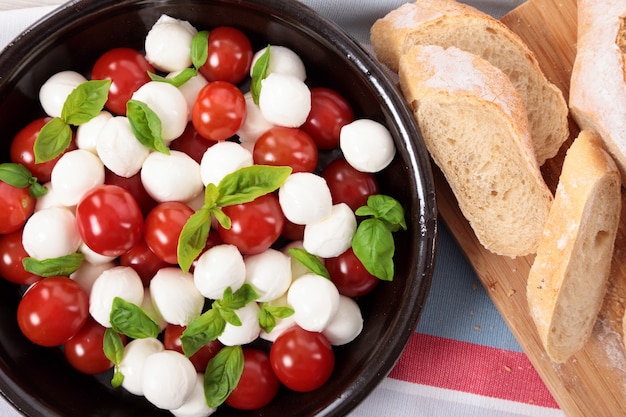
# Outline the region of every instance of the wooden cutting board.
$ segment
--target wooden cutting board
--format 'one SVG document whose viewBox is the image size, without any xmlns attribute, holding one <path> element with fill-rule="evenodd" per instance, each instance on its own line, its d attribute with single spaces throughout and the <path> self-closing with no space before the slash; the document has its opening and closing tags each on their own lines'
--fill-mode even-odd
<svg viewBox="0 0 626 417">
<path fill-rule="evenodd" d="M 543 350 L 528 310 L 526 299 L 526 281 L 533 256 L 513 259 L 492 254 L 482 247 L 460 212 L 456 201 L 440 172 L 435 170 L 438 205 L 442 218 L 453 234 L 498 309 L 564 412 L 569 417 L 609 417 L 626 416 L 626 355 L 622 340 L 622 318 L 626 301 L 626 200 L 617 238 L 610 285 L 603 308 L 591 338 L 585 348 L 564 364 L 552 363 Z M 569 91 L 569 81 L 576 50 L 576 0 L 530 0 L 500 19 L 524 39 L 536 55 L 546 75 L 561 89 L 567 99 Z M 564 153 L 571 141 L 579 131 L 574 122 L 570 122 L 571 138 L 563 147 L 559 155 L 546 163 L 542 170 L 547 183 L 554 192 L 557 183 Z"/>
</svg>

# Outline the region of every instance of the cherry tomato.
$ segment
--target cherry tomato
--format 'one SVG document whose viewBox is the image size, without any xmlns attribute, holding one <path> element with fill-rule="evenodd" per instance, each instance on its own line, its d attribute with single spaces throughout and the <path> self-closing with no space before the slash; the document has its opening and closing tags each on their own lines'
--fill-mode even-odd
<svg viewBox="0 0 626 417">
<path fill-rule="evenodd" d="M 339 144 L 339 135 L 342 127 L 354 120 L 354 113 L 349 103 L 338 93 L 331 89 L 323 87 L 316 87 L 311 89 L 311 109 L 307 119 L 301 128 L 311 136 L 319 149 L 330 149 L 337 148 Z"/>
<path fill-rule="evenodd" d="M 171 265 L 160 258 L 150 249 L 144 239 L 142 238 L 128 251 L 120 256 L 119 261 L 120 265 L 132 267 L 138 274 L 143 282 L 144 286 L 148 287 L 151 279 L 152 279 L 158 270 Z"/>
<path fill-rule="evenodd" d="M 197 162 L 200 163 L 203 156 L 207 149 L 218 142 L 215 141 L 207 140 L 197 132 L 192 123 L 188 123 L 188 124 L 180 137 L 170 143 L 170 149 L 184 152 Z"/>
<path fill-rule="evenodd" d="M 280 382 L 272 370 L 270 359 L 268 353 L 259 349 L 249 348 L 243 348 L 244 362 L 243 372 L 239 381 L 235 388 L 227 398 L 225 402 L 233 408 L 244 410 L 254 410 L 262 407 L 271 402 L 276 395 L 280 387 Z"/>
<path fill-rule="evenodd" d="M 95 252 L 107 256 L 118 256 L 133 248 L 142 237 L 144 224 L 141 210 L 132 195 L 122 187 L 115 185 L 104 184 L 91 189 L 81 198 L 76 208 L 76 219 L 79 233 L 84 243 Z"/>
<path fill-rule="evenodd" d="M 220 351 L 223 346 L 223 344 L 216 339 L 209 342 L 203 346 L 189 358 L 197 372 L 205 372 L 208 362 Z M 185 326 L 181 326 L 170 324 L 168 324 L 164 332 L 163 341 L 165 349 L 172 350 L 183 353 L 182 344 L 180 337 L 182 333 L 186 328 Z"/>
<path fill-rule="evenodd" d="M 209 33 L 208 46 L 208 57 L 206 62 L 199 70 L 201 74 L 209 81 L 225 81 L 236 84 L 242 81 L 249 73 L 253 55 L 252 46 L 247 36 L 236 28 L 225 26 L 213 28 Z"/>
<path fill-rule="evenodd" d="M 273 344 L 270 350 L 270 359 L 272 367 L 277 377 L 286 387 L 299 392 L 306 392 L 314 390 L 322 386 L 331 376 L 335 364 L 334 353 L 330 344 L 323 334 L 304 330 L 298 326 L 293 326 L 280 334 Z"/>
<path fill-rule="evenodd" d="M 380 280 L 375 276 L 369 273 L 354 253 L 351 247 L 348 250 L 336 257 L 325 259 L 325 265 L 333 282 L 341 294 L 350 297 L 358 297 L 367 294 L 376 287 Z"/>
<path fill-rule="evenodd" d="M 293 241 L 303 240 L 304 235 L 304 231 L 305 225 L 296 224 L 292 222 L 285 218 L 284 226 L 283 231 L 281 235 L 288 240 Z"/>
<path fill-rule="evenodd" d="M 105 184 L 117 185 L 125 189 L 132 195 L 140 208 L 141 212 L 145 217 L 149 212 L 149 211 L 157 205 L 157 202 L 148 194 L 143 185 L 140 173 L 138 173 L 128 178 L 119 176 L 108 169 L 105 169 Z"/>
<path fill-rule="evenodd" d="M 27 188 L 17 188 L 0 180 L 0 234 L 4 234 L 13 232 L 19 230 L 34 211 L 36 202 L 36 199 L 30 195 Z"/>
<path fill-rule="evenodd" d="M 197 98 L 192 109 L 192 122 L 194 127 L 200 135 L 206 139 L 214 141 L 223 141 L 233 136 L 240 128 L 244 120 L 246 108 L 245 99 L 242 92 L 233 84 L 223 81 L 214 81 L 203 87 L 198 94 Z"/>
<path fill-rule="evenodd" d="M 263 252 L 271 246 L 281 234 L 284 226 L 284 217 L 277 197 L 270 193 L 257 198 L 251 202 L 224 207 L 223 212 L 231 219 L 232 225 L 230 229 L 226 229 L 219 225 L 218 231 L 224 243 L 235 245 L 242 254 L 254 254 Z"/>
<path fill-rule="evenodd" d="M 89 301 L 87 293 L 74 281 L 67 277 L 56 276 L 45 278 L 36 282 L 27 290 L 18 306 L 17 315 L 18 324 L 23 334 L 34 343 L 43 346 L 57 346 L 63 344 L 76 334 L 85 323 L 89 314 Z"/>
<path fill-rule="evenodd" d="M 345 159 L 339 158 L 330 163 L 323 171 L 322 175 L 328 184 L 334 204 L 344 202 L 354 211 L 367 204 L 367 200 L 370 195 L 379 194 L 379 185 L 374 175 L 370 173 L 361 172 L 352 167 Z"/>
<path fill-rule="evenodd" d="M 256 141 L 253 152 L 253 159 L 255 164 L 261 164 L 279 166 L 290 166 L 294 172 L 313 172 L 317 166 L 318 158 L 318 152 L 314 140 L 306 133 L 302 129 L 276 126 L 263 133 Z"/>
<path fill-rule="evenodd" d="M 177 251 L 178 240 L 183 227 L 189 218 L 195 212 L 190 207 L 183 203 L 173 201 L 160 203 L 150 212 L 146 218 L 145 223 L 144 238 L 147 245 L 157 257 L 170 264 L 178 264 Z"/>
<path fill-rule="evenodd" d="M 92 68 L 91 78 L 95 80 L 102 80 L 111 79 L 111 85 L 109 91 L 109 96 L 105 106 L 108 110 L 114 113 L 124 115 L 126 114 L 126 104 L 136 90 L 144 84 L 150 81 L 149 72 L 156 72 L 153 67 L 139 51 L 129 48 L 122 47 L 109 50 L 99 57 Z"/>
<path fill-rule="evenodd" d="M 64 345 L 64 353 L 67 360 L 74 368 L 83 373 L 93 375 L 104 372 L 111 368 L 114 364 L 105 356 L 103 348 L 104 342 L 103 342 L 106 329 L 89 316 L 82 328 L 70 339 Z"/>
<path fill-rule="evenodd" d="M 22 259 L 29 257 L 22 244 L 22 228 L 14 232 L 0 236 L 0 275 L 9 281 L 19 284 L 24 284 L 29 285 L 43 278 L 42 277 L 26 271 L 23 266 Z"/>
</svg>

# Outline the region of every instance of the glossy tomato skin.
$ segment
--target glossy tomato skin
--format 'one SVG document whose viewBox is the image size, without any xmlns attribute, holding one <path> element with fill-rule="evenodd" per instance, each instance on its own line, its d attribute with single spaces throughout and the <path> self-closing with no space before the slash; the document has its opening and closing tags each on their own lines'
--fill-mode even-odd
<svg viewBox="0 0 626 417">
<path fill-rule="evenodd" d="M 23 334 L 34 343 L 43 346 L 56 346 L 64 344 L 77 333 L 87 320 L 89 313 L 89 301 L 87 293 L 74 281 L 67 277 L 56 276 L 43 279 L 34 283 L 26 292 L 18 305 L 17 316 L 18 324 Z"/>
<path fill-rule="evenodd" d="M 245 117 L 246 107 L 244 95 L 235 85 L 224 81 L 215 81 L 209 83 L 201 89 L 193 106 L 192 111 L 192 122 L 194 127 L 199 134 L 206 139 L 213 141 L 222 141 L 234 136 L 241 126 Z"/>
<path fill-rule="evenodd" d="M 318 151 L 314 141 L 305 131 L 295 128 L 276 126 L 263 133 L 257 140 L 254 146 L 253 155 L 254 164 L 272 165 L 275 166 L 290 166 L 293 172 L 313 172 L 316 168 L 318 160 Z"/>
<path fill-rule="evenodd" d="M 208 47 L 208 57 L 206 62 L 199 70 L 202 75 L 209 81 L 225 81 L 236 84 L 242 81 L 249 73 L 251 64 L 253 57 L 253 52 L 251 44 L 247 36 L 242 32 L 234 27 L 226 26 L 222 26 L 212 29 L 209 34 Z"/>
<path fill-rule="evenodd" d="M 345 203 L 355 212 L 359 207 L 366 205 L 368 197 L 372 195 L 379 194 L 380 190 L 379 184 L 373 174 L 359 171 L 354 168 L 343 158 L 339 158 L 327 165 L 323 171 L 322 175 L 329 187 L 334 204 Z"/>
<path fill-rule="evenodd" d="M 251 202 L 224 207 L 223 212 L 231 219 L 232 225 L 230 229 L 226 229 L 218 225 L 218 232 L 224 243 L 235 245 L 242 254 L 248 255 L 260 253 L 270 248 L 282 233 L 285 219 L 276 196 L 271 193 L 259 197 Z"/>
<path fill-rule="evenodd" d="M 104 184 L 91 189 L 81 198 L 76 208 L 76 219 L 79 233 L 84 243 L 95 252 L 107 256 L 119 256 L 131 249 L 142 238 L 144 223 L 141 211 L 133 196 L 123 188 L 116 185 Z"/>
<path fill-rule="evenodd" d="M 253 348 L 243 348 L 244 360 L 244 366 L 242 375 L 236 387 L 227 398 L 225 402 L 233 408 L 244 410 L 254 410 L 263 407 L 273 400 L 277 393 L 280 387 L 280 382 L 272 370 L 270 359 L 267 352 Z"/>
<path fill-rule="evenodd" d="M 193 355 L 189 358 L 197 372 L 204 373 L 208 363 L 222 348 L 223 344 L 216 339 L 209 342 L 202 347 Z M 180 337 L 182 333 L 186 328 L 185 326 L 181 326 L 170 324 L 168 324 L 164 331 L 163 342 L 166 350 L 173 350 L 183 354 L 182 344 Z"/>
<path fill-rule="evenodd" d="M 206 150 L 217 142 L 215 141 L 208 140 L 200 135 L 195 128 L 192 123 L 188 123 L 188 124 L 180 137 L 170 143 L 170 149 L 180 151 L 185 153 L 188 155 L 198 163 L 200 163 Z"/>
<path fill-rule="evenodd" d="M 159 269 L 171 266 L 171 264 L 166 262 L 156 255 L 148 246 L 143 237 L 128 251 L 120 256 L 119 260 L 120 266 L 128 266 L 134 269 L 140 277 L 145 287 L 148 287 L 151 280 Z"/>
<path fill-rule="evenodd" d="M 22 244 L 22 229 L 8 234 L 0 235 L 0 276 L 14 283 L 29 285 L 43 278 L 42 277 L 26 271 L 21 260 L 29 256 Z"/>
<path fill-rule="evenodd" d="M 117 185 L 128 191 L 133 197 L 137 203 L 144 217 L 148 214 L 150 210 L 156 206 L 157 202 L 148 194 L 143 185 L 140 173 L 138 173 L 130 177 L 123 177 L 117 175 L 108 169 L 105 169 L 105 184 Z"/>
<path fill-rule="evenodd" d="M 321 387 L 330 377 L 333 371 L 335 362 L 334 353 L 330 344 L 323 334 L 307 331 L 298 326 L 293 326 L 280 334 L 273 344 L 270 350 L 270 361 L 275 374 L 286 387 L 298 392 L 309 392 Z"/>
<path fill-rule="evenodd" d="M 351 247 L 348 250 L 336 257 L 325 259 L 324 263 L 329 273 L 331 279 L 337 288 L 340 294 L 350 297 L 357 297 L 362 296 L 370 292 L 377 286 L 380 281 L 377 277 L 369 273 L 354 253 Z"/>
<path fill-rule="evenodd" d="M 36 199 L 30 195 L 27 188 L 17 188 L 0 180 L 0 234 L 12 233 L 22 228 L 28 218 L 31 216 L 35 209 Z"/>
<path fill-rule="evenodd" d="M 103 348 L 104 344 L 104 336 L 106 329 L 92 318 L 88 317 L 87 321 L 75 335 L 64 344 L 64 354 L 69 363 L 77 370 L 83 373 L 91 375 L 102 373 L 113 367 L 113 363 L 105 356 Z"/>
<path fill-rule="evenodd" d="M 311 110 L 306 121 L 301 127 L 305 131 L 312 137 L 318 148 L 326 150 L 339 147 L 339 135 L 342 127 L 350 122 L 354 121 L 354 114 L 350 105 L 344 97 L 334 90 L 324 87 L 316 87 L 311 89 Z"/>
<path fill-rule="evenodd" d="M 165 262 L 172 264 L 178 264 L 177 251 L 178 240 L 183 227 L 188 219 L 195 212 L 190 207 L 183 203 L 174 201 L 160 203 L 149 213 L 145 220 L 144 238 L 147 245 L 156 256 Z"/>
<path fill-rule="evenodd" d="M 105 105 L 106 109 L 116 114 L 126 115 L 126 104 L 136 90 L 144 84 L 150 81 L 149 72 L 155 73 L 153 66 L 149 64 L 144 55 L 138 51 L 131 48 L 120 47 L 114 48 L 106 52 L 97 59 L 92 69 L 91 79 L 98 80 L 103 80 L 110 79 L 111 83 L 108 100 Z"/>
</svg>

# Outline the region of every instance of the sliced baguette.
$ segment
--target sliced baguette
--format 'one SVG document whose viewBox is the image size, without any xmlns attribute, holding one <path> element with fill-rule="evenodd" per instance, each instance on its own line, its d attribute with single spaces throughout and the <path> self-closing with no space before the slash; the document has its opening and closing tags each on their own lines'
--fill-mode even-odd
<svg viewBox="0 0 626 417">
<path fill-rule="evenodd" d="M 435 163 L 440 167 L 457 199 L 462 213 L 469 222 L 482 245 L 493 253 L 514 257 L 535 253 L 553 198 L 542 177 L 533 152 L 526 115 L 520 96 L 504 73 L 480 57 L 454 47 L 445 49 L 432 45 L 413 47 L 402 56 L 399 63 L 399 81 L 404 96 L 411 107 L 428 149 Z"/>
<path fill-rule="evenodd" d="M 519 36 L 498 20 L 468 5 L 451 0 L 419 0 L 414 3 L 406 3 L 375 22 L 371 29 L 371 42 L 378 59 L 392 70 L 397 71 L 401 56 L 414 45 L 436 44 L 444 47 L 455 46 L 473 53 L 489 61 L 505 73 L 521 95 L 528 116 L 533 144 L 537 160 L 540 165 L 557 154 L 561 146 L 569 136 L 567 116 L 568 108 L 562 92 L 545 77 L 534 55 Z"/>
<path fill-rule="evenodd" d="M 530 312 L 548 356 L 555 362 L 564 362 L 583 347 L 590 335 L 603 301 L 607 285 L 621 209 L 620 175 L 615 163 L 604 149 L 599 134 L 583 130 L 567 151 L 550 215 L 528 278 L 527 293 Z"/>
</svg>

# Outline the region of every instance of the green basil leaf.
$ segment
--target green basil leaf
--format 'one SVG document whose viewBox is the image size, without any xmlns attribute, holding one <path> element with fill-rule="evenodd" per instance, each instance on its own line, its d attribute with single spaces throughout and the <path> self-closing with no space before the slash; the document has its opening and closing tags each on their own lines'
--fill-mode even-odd
<svg viewBox="0 0 626 417">
<path fill-rule="evenodd" d="M 59 117 L 55 117 L 46 123 L 39 132 L 34 143 L 33 148 L 36 163 L 43 163 L 54 159 L 63 153 L 68 147 L 72 139 L 72 130 L 70 126 Z"/>
<path fill-rule="evenodd" d="M 395 246 L 392 233 L 387 226 L 384 221 L 374 218 L 368 218 L 360 223 L 352 240 L 352 246 L 355 256 L 361 261 L 368 272 L 382 280 L 389 281 L 393 280 L 394 271 L 393 258 Z"/>
<path fill-rule="evenodd" d="M 17 188 L 25 188 L 30 187 L 28 191 L 31 196 L 35 198 L 41 197 L 47 193 L 48 189 L 37 182 L 37 178 L 33 177 L 30 171 L 26 167 L 21 164 L 11 163 L 2 163 L 0 166 L 0 181 L 2 181 Z"/>
<path fill-rule="evenodd" d="M 359 208 L 354 212 L 357 216 L 371 216 L 383 220 L 388 225 L 390 230 L 394 232 L 402 229 L 406 231 L 407 227 L 404 215 L 404 210 L 401 204 L 392 197 L 378 194 L 368 197 L 367 205 Z"/>
<path fill-rule="evenodd" d="M 295 247 L 288 250 L 289 255 L 295 259 L 303 265 L 309 270 L 314 273 L 323 277 L 330 279 L 330 275 L 327 269 L 322 261 L 316 256 L 310 253 L 302 248 L 295 248 Z"/>
<path fill-rule="evenodd" d="M 25 270 L 33 274 L 45 277 L 56 276 L 68 276 L 77 270 L 81 266 L 84 259 L 84 254 L 80 253 L 71 254 L 55 258 L 50 258 L 41 260 L 30 257 L 23 258 L 22 263 Z"/>
<path fill-rule="evenodd" d="M 193 68 L 186 68 L 179 73 L 173 77 L 165 77 L 149 72 L 147 73 L 152 81 L 164 82 L 172 85 L 178 88 L 184 84 L 192 78 L 197 75 L 197 71 Z"/>
<path fill-rule="evenodd" d="M 225 214 L 221 208 L 217 207 L 216 207 L 211 210 L 211 214 L 215 217 L 218 222 L 223 228 L 228 230 L 231 228 L 232 224 L 230 217 Z"/>
<path fill-rule="evenodd" d="M 218 185 L 219 195 L 217 202 L 218 206 L 227 206 L 244 203 L 252 201 L 258 197 L 274 191 L 280 187 L 291 173 L 292 169 L 286 166 L 253 165 L 247 167 L 241 168 L 236 171 L 225 176 Z"/>
<path fill-rule="evenodd" d="M 157 337 L 161 331 L 160 327 L 142 308 L 119 297 L 115 297 L 112 304 L 112 309 L 110 315 L 111 326 L 114 330 L 131 338 L 136 339 L 151 337 Z"/>
<path fill-rule="evenodd" d="M 220 314 L 215 309 L 211 308 L 195 319 L 191 321 L 181 335 L 181 340 L 183 351 L 187 357 L 191 356 L 207 343 L 217 338 L 223 333 L 226 323 Z"/>
<path fill-rule="evenodd" d="M 124 346 L 120 336 L 116 331 L 111 328 L 106 328 L 103 340 L 103 350 L 106 356 L 114 365 L 114 374 L 111 383 L 114 388 L 120 387 L 125 377 L 120 371 L 119 367 L 124 355 Z"/>
<path fill-rule="evenodd" d="M 221 300 L 217 300 L 219 307 L 222 308 L 236 310 L 243 307 L 249 303 L 255 301 L 258 297 L 258 295 L 254 289 L 250 284 L 244 283 L 238 290 L 233 293 L 231 288 L 229 286 L 225 289 L 223 298 Z"/>
<path fill-rule="evenodd" d="M 183 271 L 188 272 L 193 262 L 204 249 L 210 231 L 211 223 L 211 211 L 204 208 L 201 208 L 188 219 L 182 229 L 178 240 L 177 253 L 178 263 Z"/>
<path fill-rule="evenodd" d="M 230 324 L 234 326 L 241 326 L 242 324 L 241 320 L 240 319 L 234 310 L 230 309 L 221 308 L 217 309 L 217 310 L 225 321 Z"/>
<path fill-rule="evenodd" d="M 32 176 L 31 180 L 31 182 L 32 180 L 30 188 L 28 190 L 30 195 L 35 198 L 39 198 L 42 197 L 47 194 L 48 190 L 45 186 L 38 183 L 36 178 Z"/>
<path fill-rule="evenodd" d="M 82 83 L 75 88 L 68 96 L 63 106 L 61 117 L 66 123 L 74 126 L 78 126 L 92 119 L 101 112 L 108 98 L 109 88 L 111 84 L 111 80 L 91 80 Z"/>
<path fill-rule="evenodd" d="M 214 183 L 210 183 L 206 185 L 205 192 L 204 201 L 203 205 L 210 209 L 216 207 L 220 194 L 218 187 Z"/>
<path fill-rule="evenodd" d="M 210 360 L 205 371 L 204 380 L 204 389 L 206 402 L 209 407 L 214 408 L 222 404 L 230 394 L 236 387 L 240 380 L 244 365 L 244 357 L 242 347 L 238 345 L 236 346 L 227 346 L 222 348 L 215 357 Z"/>
<path fill-rule="evenodd" d="M 256 60 L 255 64 L 252 69 L 250 91 L 253 101 L 257 105 L 259 104 L 259 100 L 261 89 L 262 84 L 262 80 L 266 78 L 269 66 L 270 56 L 270 45 L 268 44 L 263 54 Z"/>
<path fill-rule="evenodd" d="M 191 45 L 190 54 L 193 66 L 196 70 L 203 66 L 206 62 L 208 58 L 208 45 L 209 31 L 200 31 L 193 37 Z"/>
<path fill-rule="evenodd" d="M 162 137 L 162 130 L 161 121 L 154 111 L 151 110 L 147 104 L 136 100 L 129 100 L 127 103 L 127 115 L 133 132 L 137 139 L 145 146 L 150 149 L 169 155 L 169 149 L 165 144 Z"/>
<path fill-rule="evenodd" d="M 275 327 L 277 323 L 276 318 L 284 319 L 294 314 L 293 308 L 286 306 L 272 306 L 267 302 L 263 302 L 259 314 L 259 325 L 266 333 L 270 333 Z"/>
</svg>

